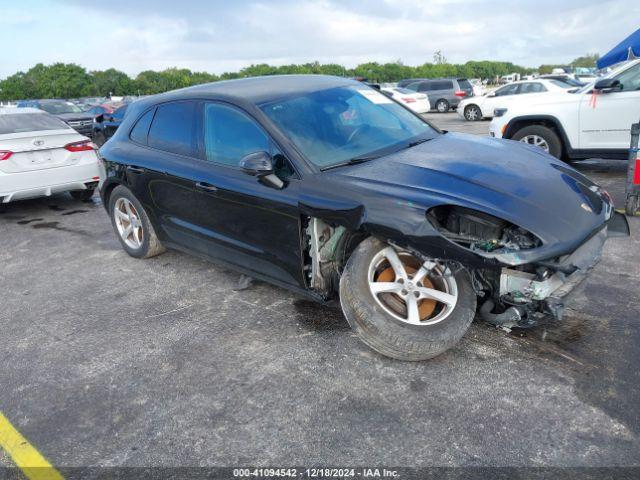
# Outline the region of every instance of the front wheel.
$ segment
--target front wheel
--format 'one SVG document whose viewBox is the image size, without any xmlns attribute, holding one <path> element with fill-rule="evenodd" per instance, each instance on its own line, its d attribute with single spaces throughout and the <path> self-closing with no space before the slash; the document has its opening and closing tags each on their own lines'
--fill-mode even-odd
<svg viewBox="0 0 640 480">
<path fill-rule="evenodd" d="M 559 136 L 551 129 L 541 125 L 530 125 L 516 131 L 512 138 L 513 140 L 517 140 L 527 144 L 534 145 L 538 147 L 557 158 L 560 158 L 562 153 L 562 146 Z"/>
<path fill-rule="evenodd" d="M 381 354 L 397 359 L 414 361 L 432 358 L 452 347 L 460 340 L 469 327 L 475 315 L 476 295 L 471 285 L 468 272 L 458 269 L 453 272 L 447 264 L 418 258 L 409 252 L 397 249 L 374 238 L 368 238 L 359 245 L 348 261 L 340 281 L 340 301 L 347 320 L 362 341 Z"/>
<path fill-rule="evenodd" d="M 466 120 L 471 121 L 477 121 L 482 119 L 482 114 L 479 107 L 476 105 L 468 105 L 464 110 L 464 116 Z"/>
</svg>

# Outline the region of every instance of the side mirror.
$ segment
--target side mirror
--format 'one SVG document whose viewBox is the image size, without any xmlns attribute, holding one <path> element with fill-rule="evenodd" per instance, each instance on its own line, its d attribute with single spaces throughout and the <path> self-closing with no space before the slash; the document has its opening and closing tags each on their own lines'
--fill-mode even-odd
<svg viewBox="0 0 640 480">
<path fill-rule="evenodd" d="M 496 96 L 496 92 L 495 91 L 491 91 L 486 94 L 487 97 L 494 97 Z"/>
<path fill-rule="evenodd" d="M 602 93 L 608 93 L 613 91 L 620 90 L 622 86 L 619 80 L 610 78 L 606 78 L 597 81 L 594 86 L 594 90 L 596 90 Z"/>
<path fill-rule="evenodd" d="M 253 153 L 247 155 L 241 159 L 239 165 L 243 172 L 249 175 L 260 177 L 274 173 L 273 172 L 273 164 L 271 156 L 267 152 L 262 151 Z"/>
<path fill-rule="evenodd" d="M 273 160 L 270 154 L 264 151 L 260 151 L 249 154 L 242 158 L 239 163 L 241 170 L 246 174 L 257 177 L 261 183 L 274 188 L 281 189 L 284 187 L 284 182 L 274 174 L 274 169 Z"/>
<path fill-rule="evenodd" d="M 104 120 L 104 114 L 99 114 L 101 115 L 97 115 L 94 119 L 94 122 L 97 123 L 102 123 Z"/>
</svg>

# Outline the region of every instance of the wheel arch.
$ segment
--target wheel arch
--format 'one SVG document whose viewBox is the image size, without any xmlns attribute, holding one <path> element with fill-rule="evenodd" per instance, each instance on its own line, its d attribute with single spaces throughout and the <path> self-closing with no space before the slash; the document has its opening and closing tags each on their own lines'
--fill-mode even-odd
<svg viewBox="0 0 640 480">
<path fill-rule="evenodd" d="M 100 193 L 104 208 L 109 212 L 109 207 L 110 197 L 112 193 L 115 188 L 121 185 L 125 185 L 126 186 L 123 182 L 118 179 L 114 177 L 111 177 L 106 180 L 101 189 Z"/>
<path fill-rule="evenodd" d="M 549 115 L 527 115 L 512 118 L 509 122 L 502 138 L 509 139 L 513 138 L 516 132 L 527 126 L 536 125 L 544 126 L 551 129 L 557 134 L 561 142 L 562 155 L 567 155 L 570 153 L 571 149 L 567 134 L 562 124 L 556 117 Z"/>
</svg>

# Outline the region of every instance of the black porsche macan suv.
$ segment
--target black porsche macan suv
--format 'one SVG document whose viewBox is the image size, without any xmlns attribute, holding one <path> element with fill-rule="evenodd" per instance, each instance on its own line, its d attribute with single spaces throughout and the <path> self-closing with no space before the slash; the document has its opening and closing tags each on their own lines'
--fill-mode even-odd
<svg viewBox="0 0 640 480">
<path fill-rule="evenodd" d="M 442 132 L 395 101 L 358 81 L 326 76 L 274 76 L 213 83 L 148 97 L 133 104 L 113 137 L 100 149 L 108 174 L 100 192 L 122 247 L 133 257 L 148 258 L 173 248 L 198 254 L 325 303 L 339 300 L 347 320 L 365 343 L 385 355 L 410 361 L 433 357 L 455 344 L 464 334 L 477 312 L 485 320 L 501 325 L 530 326 L 545 314 L 561 316 L 563 297 L 598 260 L 605 239 L 612 233 L 628 235 L 627 221 L 613 210 L 609 195 L 584 176 L 539 149 L 521 143 Z"/>
</svg>

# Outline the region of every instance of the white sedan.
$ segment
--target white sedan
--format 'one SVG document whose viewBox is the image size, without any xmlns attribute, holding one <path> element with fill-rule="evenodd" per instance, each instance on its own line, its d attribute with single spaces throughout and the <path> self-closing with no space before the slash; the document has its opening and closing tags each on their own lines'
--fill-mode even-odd
<svg viewBox="0 0 640 480">
<path fill-rule="evenodd" d="M 0 203 L 7 203 L 14 200 L 46 196 L 61 192 L 69 191 L 75 199 L 88 200 L 105 176 L 103 165 L 97 154 L 95 145 L 86 137 L 81 135 L 59 119 L 43 111 L 32 108 L 0 108 Z"/>
<path fill-rule="evenodd" d="M 381 88 L 382 92 L 387 92 L 392 98 L 406 106 L 418 114 L 428 113 L 432 109 L 427 95 L 423 93 L 419 93 L 405 88 L 395 87 Z"/>
<path fill-rule="evenodd" d="M 503 107 L 515 99 L 522 98 L 521 95 L 540 94 L 544 94 L 548 92 L 566 92 L 577 89 L 573 86 L 560 80 L 548 79 L 536 79 L 510 83 L 482 96 L 476 96 L 465 99 L 460 102 L 457 108 L 457 113 L 462 117 L 470 121 L 480 120 L 483 118 L 492 118 L 494 110 L 499 107 Z"/>
</svg>

